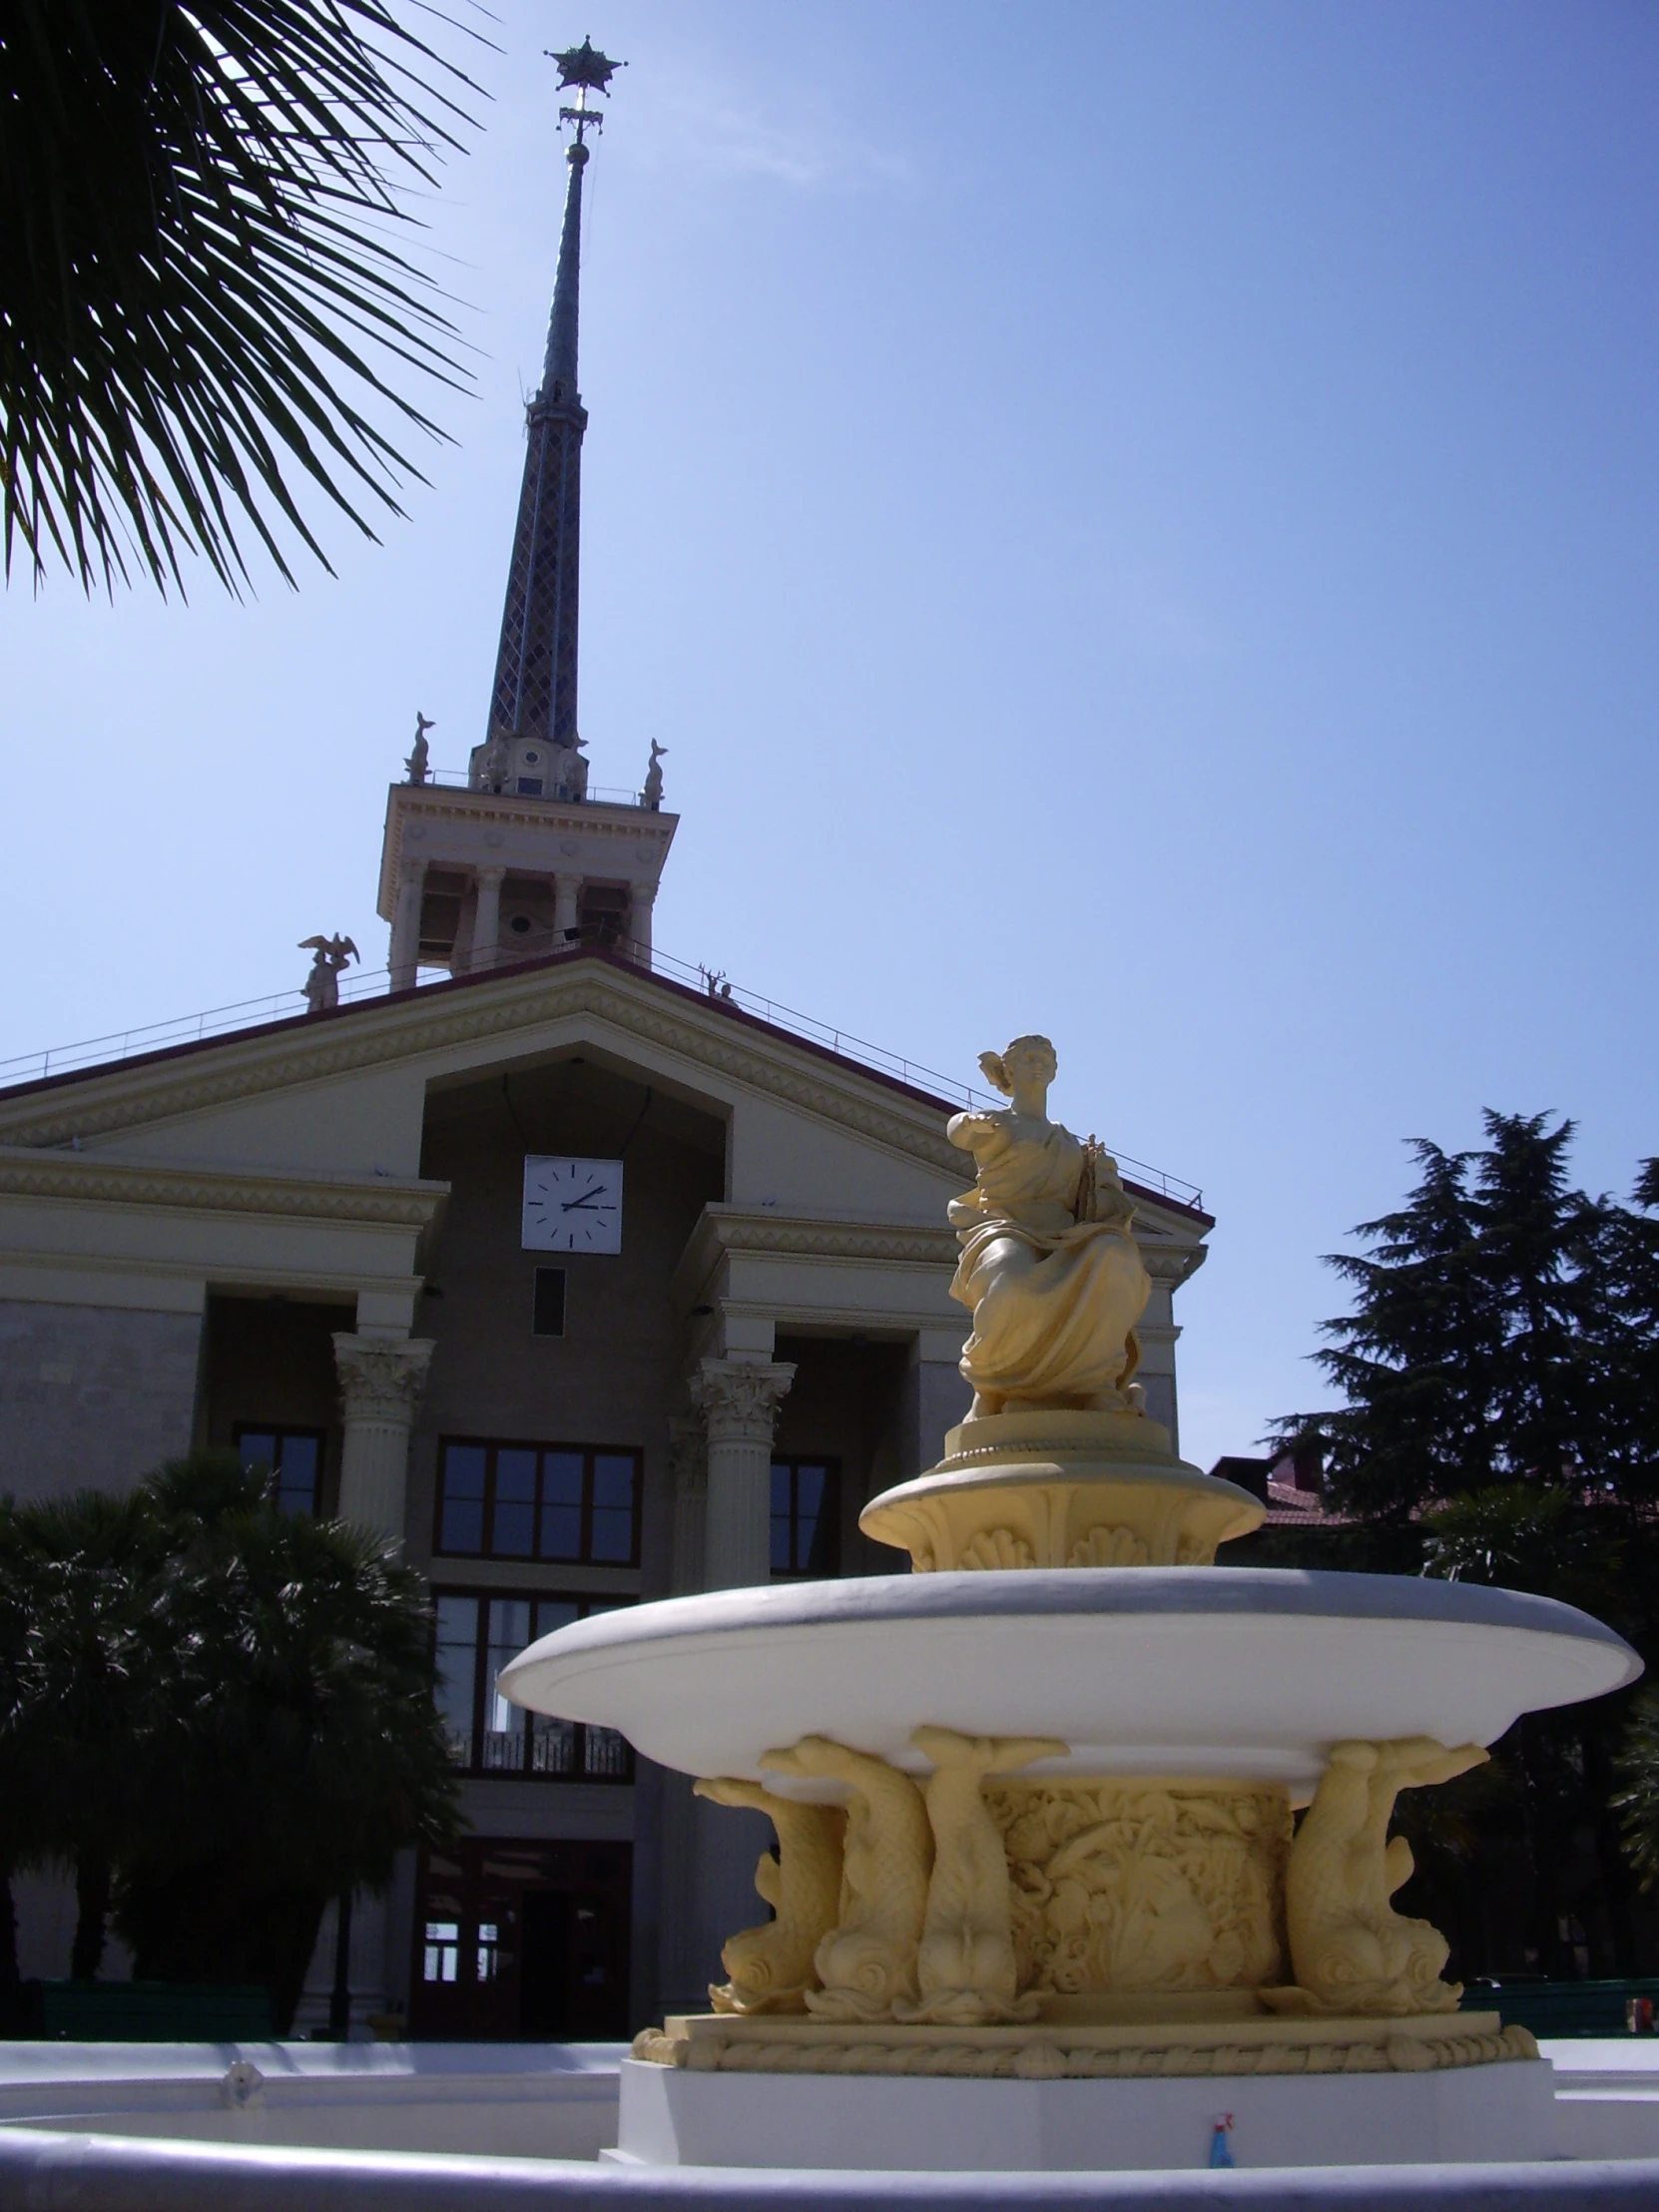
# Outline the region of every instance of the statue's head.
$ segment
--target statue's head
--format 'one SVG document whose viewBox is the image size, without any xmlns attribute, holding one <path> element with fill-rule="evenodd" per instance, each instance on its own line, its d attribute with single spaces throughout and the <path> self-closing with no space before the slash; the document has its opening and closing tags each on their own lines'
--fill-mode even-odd
<svg viewBox="0 0 1659 2212">
<path fill-rule="evenodd" d="M 1001 1054 L 986 1052 L 980 1056 L 979 1065 L 995 1089 L 1011 1097 L 1021 1080 L 1033 1081 L 1046 1090 L 1057 1074 L 1057 1056 L 1051 1042 L 1044 1036 L 1032 1034 L 1015 1038 Z"/>
</svg>

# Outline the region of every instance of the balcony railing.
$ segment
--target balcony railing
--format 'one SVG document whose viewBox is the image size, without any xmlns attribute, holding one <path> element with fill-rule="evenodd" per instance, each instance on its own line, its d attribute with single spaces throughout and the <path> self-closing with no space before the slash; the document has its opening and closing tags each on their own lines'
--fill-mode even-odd
<svg viewBox="0 0 1659 2212">
<path fill-rule="evenodd" d="M 448 1732 L 450 1755 L 457 1767 L 470 1774 L 558 1781 L 628 1783 L 634 1779 L 633 1752 L 625 1737 L 613 1730 L 536 1716 L 533 1727 Z"/>
<path fill-rule="evenodd" d="M 641 791 L 611 787 L 602 787 L 590 784 L 581 800 L 556 800 L 546 794 L 521 795 L 511 791 L 503 792 L 502 797 L 526 796 L 544 799 L 548 804 L 575 805 L 596 803 L 640 809 L 644 806 Z M 435 786 L 445 789 L 472 789 L 470 772 L 462 770 L 429 770 L 425 781 L 427 787 Z M 407 786 L 412 790 L 423 787 Z"/>
<path fill-rule="evenodd" d="M 649 955 L 637 955 L 638 964 L 709 999 L 717 1007 L 751 1016 L 958 1108 L 1000 1107 L 1002 1100 L 731 980 L 720 970 L 654 949 Z M 177 1047 L 270 1022 L 307 1015 L 302 989 L 294 988 L 263 997 L 0 1061 L 0 1089 Z M 1201 1188 L 1122 1152 L 1113 1154 L 1128 1180 L 1186 1207 L 1202 1208 Z M 391 985 L 388 969 L 347 969 L 339 980 L 340 1002 L 348 1005 L 386 994 Z M 509 947 L 501 948 L 496 971 L 514 964 Z M 531 957 L 545 957 L 550 946 L 534 946 Z M 574 952 L 585 948 L 579 940 L 567 948 Z"/>
</svg>

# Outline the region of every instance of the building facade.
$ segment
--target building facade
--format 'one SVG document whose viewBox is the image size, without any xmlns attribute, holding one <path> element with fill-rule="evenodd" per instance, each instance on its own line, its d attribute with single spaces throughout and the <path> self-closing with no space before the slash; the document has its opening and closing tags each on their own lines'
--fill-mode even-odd
<svg viewBox="0 0 1659 2212">
<path fill-rule="evenodd" d="M 582 170 L 573 159 L 547 377 L 530 410 L 531 440 L 491 714 L 462 786 L 432 782 L 420 750 L 387 800 L 379 907 L 392 929 L 389 991 L 0 1091 L 0 1490 L 24 1497 L 127 1484 L 192 1446 L 230 1446 L 267 1465 L 283 1504 L 375 1527 L 429 1579 L 445 1706 L 470 1834 L 453 1860 L 409 1857 L 390 1895 L 353 1911 L 351 1973 L 356 2014 L 400 2013 L 417 2035 L 607 2037 L 704 1995 L 723 1936 L 760 1912 L 749 1887 L 762 1823 L 706 1806 L 612 1735 L 525 1715 L 496 1696 L 495 1672 L 533 1637 L 592 1610 L 781 1576 L 908 1571 L 856 1525 L 869 1495 L 931 1464 L 968 1397 L 956 1368 L 968 1317 L 947 1295 L 957 1249 L 944 1210 L 968 1172 L 944 1136 L 954 1099 L 824 1046 L 666 973 L 651 949 L 651 906 L 675 830 L 655 770 L 633 799 L 591 793 L 574 718 L 575 508 L 547 530 L 546 451 L 569 454 L 586 419 L 575 393 L 575 220 Z M 1202 1259 L 1209 1218 L 1197 1206 L 1130 1182 L 1154 1294 L 1140 1333 L 1149 1412 L 1177 1427 L 1173 1294 Z M 49 1885 L 34 1885 L 22 1938 L 25 1971 L 63 1972 L 67 1920 Z M 334 1964 L 326 1927 L 300 2025 L 323 2017 Z M 537 567 L 545 543 L 557 544 L 563 578 Z"/>
</svg>

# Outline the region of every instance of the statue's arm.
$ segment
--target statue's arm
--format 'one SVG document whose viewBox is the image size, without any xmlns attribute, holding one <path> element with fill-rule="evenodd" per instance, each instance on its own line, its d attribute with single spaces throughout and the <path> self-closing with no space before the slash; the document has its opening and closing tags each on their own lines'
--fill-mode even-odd
<svg viewBox="0 0 1659 2212">
<path fill-rule="evenodd" d="M 1000 1117 L 992 1113 L 965 1111 L 951 1117 L 946 1126 L 947 1140 L 958 1148 L 974 1152 L 990 1142 L 995 1133 Z"/>
</svg>

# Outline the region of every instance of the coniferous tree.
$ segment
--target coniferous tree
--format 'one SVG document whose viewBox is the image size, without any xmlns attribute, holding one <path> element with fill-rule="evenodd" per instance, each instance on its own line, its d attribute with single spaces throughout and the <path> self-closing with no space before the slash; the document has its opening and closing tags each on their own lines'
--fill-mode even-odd
<svg viewBox="0 0 1659 2212">
<path fill-rule="evenodd" d="M 1652 1510 L 1659 1470 L 1659 1164 L 1645 1163 L 1630 1208 L 1573 1189 L 1568 1170 L 1572 1122 L 1487 1112 L 1484 1148 L 1454 1155 L 1420 1139 L 1412 1148 L 1422 1175 L 1402 1207 L 1358 1230 L 1369 1249 L 1330 1262 L 1355 1290 L 1354 1309 L 1324 1326 L 1330 1342 L 1315 1358 L 1346 1402 L 1275 1423 L 1276 1437 L 1321 1447 L 1331 1501 L 1347 1523 L 1329 1542 L 1342 1564 L 1435 1574 L 1532 1590 L 1596 1612 L 1649 1655 L 1659 1654 L 1659 1539 Z M 1503 1748 L 1500 1777 L 1476 1823 L 1493 1853 L 1523 1837 L 1532 1893 L 1521 1946 L 1547 1971 L 1572 1971 L 1566 1928 L 1575 1913 L 1592 1927 L 1590 1946 L 1605 1969 L 1633 1970 L 1637 1946 L 1631 1875 L 1614 1816 L 1615 1762 L 1631 1704 L 1626 1696 L 1523 1719 Z"/>
</svg>

